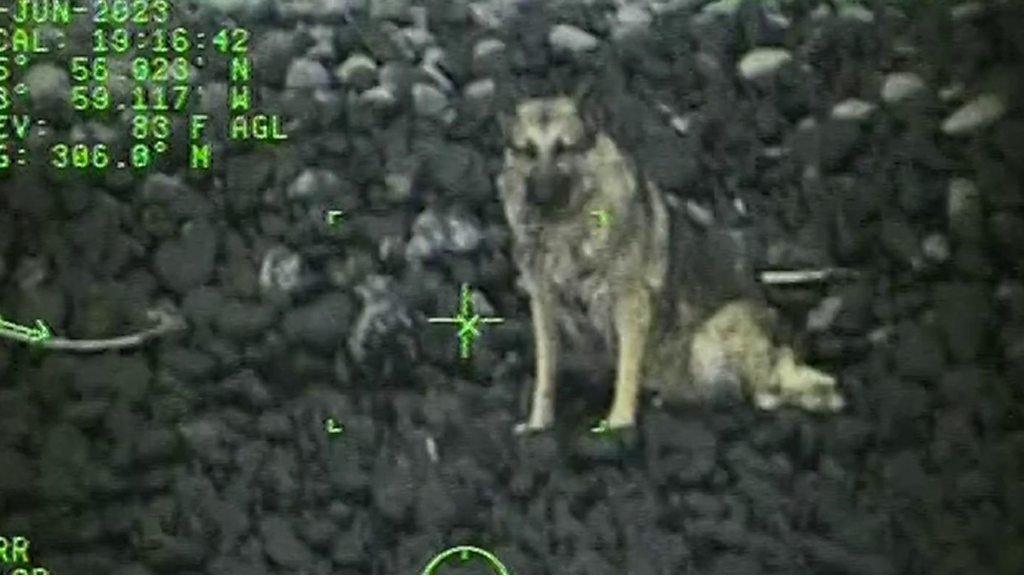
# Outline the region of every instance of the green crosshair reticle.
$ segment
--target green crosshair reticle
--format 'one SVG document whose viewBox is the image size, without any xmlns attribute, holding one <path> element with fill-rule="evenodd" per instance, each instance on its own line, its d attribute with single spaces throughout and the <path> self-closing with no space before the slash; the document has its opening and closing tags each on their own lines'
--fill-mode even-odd
<svg viewBox="0 0 1024 576">
<path fill-rule="evenodd" d="M 492 553 L 484 549 L 475 546 L 465 545 L 460 545 L 448 549 L 435 556 L 426 566 L 423 571 L 423 575 L 430 575 L 435 573 L 434 571 L 446 561 L 453 556 L 457 555 L 462 562 L 468 561 L 471 555 L 480 556 L 489 564 L 496 574 L 505 575 L 509 574 L 508 570 L 500 560 Z"/>
<path fill-rule="evenodd" d="M 496 324 L 504 322 L 504 318 L 496 317 L 482 317 L 474 312 L 471 293 L 469 285 L 464 283 L 461 287 L 460 306 L 458 315 L 454 317 L 434 317 L 427 320 L 431 323 L 440 323 L 455 324 L 459 327 L 457 335 L 460 342 L 460 357 L 467 360 L 470 356 L 472 345 L 475 339 L 481 336 L 479 326 L 483 324 Z"/>
</svg>

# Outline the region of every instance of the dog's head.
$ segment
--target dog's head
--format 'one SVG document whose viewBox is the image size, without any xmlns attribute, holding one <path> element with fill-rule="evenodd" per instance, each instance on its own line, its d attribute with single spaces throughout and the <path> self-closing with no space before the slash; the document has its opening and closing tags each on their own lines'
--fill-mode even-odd
<svg viewBox="0 0 1024 576">
<path fill-rule="evenodd" d="M 543 213 L 560 213 L 576 206 L 581 199 L 573 197 L 573 182 L 578 178 L 580 170 L 585 169 L 585 158 L 594 141 L 594 131 L 583 118 L 574 99 L 566 96 L 526 100 L 517 105 L 513 118 L 507 120 L 505 128 L 511 151 L 527 176 L 527 201 Z"/>
</svg>

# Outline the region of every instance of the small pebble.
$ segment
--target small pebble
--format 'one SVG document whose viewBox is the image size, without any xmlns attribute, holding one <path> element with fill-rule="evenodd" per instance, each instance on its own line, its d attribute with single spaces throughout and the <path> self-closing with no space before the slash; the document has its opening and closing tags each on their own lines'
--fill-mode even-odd
<svg viewBox="0 0 1024 576">
<path fill-rule="evenodd" d="M 886 76 L 881 91 L 881 97 L 884 102 L 888 104 L 895 104 L 909 99 L 923 92 L 926 87 L 924 81 L 916 74 L 909 72 L 896 72 Z"/>
<path fill-rule="evenodd" d="M 944 121 L 941 128 L 945 134 L 953 136 L 968 135 L 979 131 L 991 125 L 1003 117 L 1006 111 L 1006 106 L 1001 97 L 994 94 L 982 94 L 964 104 Z"/>
<path fill-rule="evenodd" d="M 738 66 L 738 70 L 743 79 L 754 80 L 765 78 L 773 75 L 792 60 L 791 52 L 780 48 L 756 48 L 743 56 Z"/>
<path fill-rule="evenodd" d="M 563 24 L 560 24 L 553 27 L 550 32 L 548 39 L 551 46 L 554 51 L 560 53 L 578 54 L 591 51 L 597 47 L 599 43 L 598 39 L 591 34 L 575 26 Z"/>
</svg>

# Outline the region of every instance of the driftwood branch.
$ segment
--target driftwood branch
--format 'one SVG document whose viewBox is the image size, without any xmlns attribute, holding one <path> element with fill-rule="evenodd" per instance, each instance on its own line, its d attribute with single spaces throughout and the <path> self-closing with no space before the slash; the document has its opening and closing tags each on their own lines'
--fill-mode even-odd
<svg viewBox="0 0 1024 576">
<path fill-rule="evenodd" d="M 857 274 L 852 270 L 840 268 L 823 268 L 821 269 L 789 270 L 778 270 L 762 271 L 759 275 L 759 280 L 762 284 L 773 285 L 794 285 L 825 282 L 835 280 L 854 278 Z"/>
<path fill-rule="evenodd" d="M 38 347 L 51 350 L 85 353 L 90 353 L 135 348 L 164 335 L 185 329 L 187 325 L 184 319 L 168 309 L 156 308 L 147 311 L 147 317 L 154 323 L 152 327 L 132 334 L 106 339 L 85 339 L 81 340 L 55 337 L 36 343 Z"/>
</svg>

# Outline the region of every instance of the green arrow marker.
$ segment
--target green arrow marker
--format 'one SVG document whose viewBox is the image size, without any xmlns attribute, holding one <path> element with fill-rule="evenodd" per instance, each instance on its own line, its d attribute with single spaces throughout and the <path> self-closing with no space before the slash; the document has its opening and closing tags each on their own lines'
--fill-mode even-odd
<svg viewBox="0 0 1024 576">
<path fill-rule="evenodd" d="M 339 210 L 329 210 L 327 213 L 327 224 L 330 226 L 334 226 L 337 222 L 343 215 L 345 211 Z"/>
<path fill-rule="evenodd" d="M 52 338 L 52 333 L 46 324 L 41 320 L 35 320 L 35 327 L 29 327 L 10 322 L 0 317 L 0 337 L 14 340 L 31 344 L 39 344 L 47 341 Z"/>
<path fill-rule="evenodd" d="M 331 435 L 335 435 L 339 434 L 343 432 L 343 427 L 338 424 L 333 418 L 328 418 L 325 422 L 325 426 L 327 433 Z"/>
</svg>

